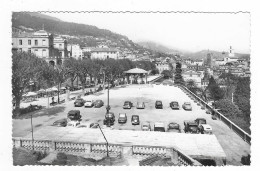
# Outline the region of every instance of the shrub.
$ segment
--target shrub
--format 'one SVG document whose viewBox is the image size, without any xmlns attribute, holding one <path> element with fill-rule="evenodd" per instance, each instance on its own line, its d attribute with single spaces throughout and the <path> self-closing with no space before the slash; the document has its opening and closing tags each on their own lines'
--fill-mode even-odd
<svg viewBox="0 0 260 171">
<path fill-rule="evenodd" d="M 230 100 L 226 99 L 222 99 L 218 101 L 214 104 L 216 108 L 221 110 L 221 113 L 228 117 L 241 116 L 242 112 L 239 109 L 237 105 L 233 104 Z"/>
<path fill-rule="evenodd" d="M 67 163 L 67 155 L 64 153 L 59 153 L 58 152 L 57 157 L 52 163 L 54 165 L 66 165 Z"/>
</svg>

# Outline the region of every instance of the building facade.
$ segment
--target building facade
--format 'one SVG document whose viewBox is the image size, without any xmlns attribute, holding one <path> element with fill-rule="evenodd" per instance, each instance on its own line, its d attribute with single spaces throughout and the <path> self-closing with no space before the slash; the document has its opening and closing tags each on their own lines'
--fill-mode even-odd
<svg viewBox="0 0 260 171">
<path fill-rule="evenodd" d="M 117 49 L 113 48 L 93 48 L 90 53 L 91 53 L 91 59 L 102 59 L 102 60 L 110 58 L 114 59 L 118 59 L 119 57 L 119 51 Z"/>
<path fill-rule="evenodd" d="M 63 60 L 64 59 L 68 58 L 67 42 L 66 40 L 60 37 L 55 37 L 54 40 L 54 47 L 59 50 L 59 53 Z"/>
<path fill-rule="evenodd" d="M 59 51 L 59 50 L 54 47 L 54 39 L 52 34 L 48 33 L 44 30 L 43 30 L 38 31 L 33 33 L 17 32 L 16 32 L 12 34 L 12 50 L 15 51 L 23 51 L 31 53 L 33 53 L 38 57 L 44 59 L 53 65 L 62 63 L 61 62 L 61 57 Z"/>
<path fill-rule="evenodd" d="M 85 55 L 83 55 L 83 51 L 79 45 L 77 44 L 71 44 L 69 45 L 68 46 L 69 53 L 70 55 L 69 56 L 76 59 L 83 59 L 81 58 Z"/>
</svg>

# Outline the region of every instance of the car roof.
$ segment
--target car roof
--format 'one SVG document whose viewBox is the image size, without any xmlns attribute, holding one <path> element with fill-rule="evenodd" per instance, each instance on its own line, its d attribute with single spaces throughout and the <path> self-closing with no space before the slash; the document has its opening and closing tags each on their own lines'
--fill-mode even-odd
<svg viewBox="0 0 260 171">
<path fill-rule="evenodd" d="M 132 115 L 132 117 L 139 117 L 139 115 Z"/>
<path fill-rule="evenodd" d="M 162 122 L 156 122 L 155 121 L 154 126 L 164 126 L 164 123 Z"/>
<path fill-rule="evenodd" d="M 71 110 L 67 113 L 70 114 L 80 113 L 80 111 L 78 110 Z"/>
<path fill-rule="evenodd" d="M 121 115 L 126 115 L 126 113 L 119 113 L 119 117 Z"/>
</svg>

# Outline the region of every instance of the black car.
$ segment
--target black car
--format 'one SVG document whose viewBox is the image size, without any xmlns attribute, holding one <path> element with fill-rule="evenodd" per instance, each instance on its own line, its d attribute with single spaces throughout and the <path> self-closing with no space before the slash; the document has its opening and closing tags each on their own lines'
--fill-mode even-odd
<svg viewBox="0 0 260 171">
<path fill-rule="evenodd" d="M 67 119 L 66 118 L 58 120 L 53 123 L 53 126 L 62 127 L 66 127 L 67 125 Z"/>
<path fill-rule="evenodd" d="M 68 112 L 67 116 L 67 120 L 70 121 L 79 121 L 81 118 L 80 111 L 78 110 L 72 110 Z"/>
<path fill-rule="evenodd" d="M 128 101 L 125 101 L 123 107 L 123 109 L 131 109 L 133 106 L 132 102 Z"/>
<path fill-rule="evenodd" d="M 76 107 L 80 107 L 84 106 L 85 100 L 81 98 L 79 98 L 75 100 L 74 105 Z"/>
<path fill-rule="evenodd" d="M 170 103 L 170 107 L 175 110 L 179 110 L 180 109 L 179 105 L 177 101 L 173 101 Z"/>
<path fill-rule="evenodd" d="M 162 101 L 158 100 L 155 102 L 155 108 L 158 109 L 162 109 L 163 107 Z"/>
<path fill-rule="evenodd" d="M 103 120 L 103 124 L 109 126 L 114 125 L 115 120 L 115 116 L 113 112 L 110 112 L 105 114 L 105 119 Z"/>
<path fill-rule="evenodd" d="M 104 104 L 105 103 L 101 100 L 96 100 L 94 103 L 94 107 L 97 108 L 99 108 L 103 106 Z"/>
<path fill-rule="evenodd" d="M 118 123 L 126 123 L 127 121 L 127 117 L 126 113 L 119 113 Z"/>
<path fill-rule="evenodd" d="M 139 116 L 137 115 L 132 115 L 132 120 L 131 118 L 132 125 L 139 125 L 140 123 Z"/>
</svg>

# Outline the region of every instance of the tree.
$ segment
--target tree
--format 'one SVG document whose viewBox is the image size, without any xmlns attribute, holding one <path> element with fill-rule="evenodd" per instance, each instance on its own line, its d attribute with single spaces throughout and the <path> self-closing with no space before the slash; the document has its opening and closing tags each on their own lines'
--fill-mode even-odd
<svg viewBox="0 0 260 171">
<path fill-rule="evenodd" d="M 216 101 L 222 99 L 224 96 L 223 90 L 220 88 L 212 76 L 211 77 L 209 80 L 209 83 L 206 89 L 207 90 L 209 90 L 210 95 L 213 100 Z"/>
<path fill-rule="evenodd" d="M 244 78 L 238 78 L 237 85 L 234 94 L 234 103 L 238 105 L 239 109 L 243 111 L 244 114 L 248 117 L 250 117 L 250 84 L 250 77 L 246 77 Z"/>
<path fill-rule="evenodd" d="M 197 86 L 195 81 L 191 79 L 189 80 L 187 80 L 186 83 L 186 87 L 195 94 L 197 94 L 198 87 Z"/>
<path fill-rule="evenodd" d="M 168 70 L 163 70 L 161 74 L 165 76 L 163 77 L 166 79 L 172 78 L 173 77 L 171 72 Z"/>
<path fill-rule="evenodd" d="M 238 106 L 231 102 L 230 100 L 226 99 L 222 99 L 218 101 L 214 103 L 214 104 L 216 108 L 221 110 L 221 113 L 230 118 L 231 117 L 236 117 L 241 116 L 241 112 L 238 107 Z"/>
<path fill-rule="evenodd" d="M 184 81 L 182 75 L 181 63 L 177 62 L 176 65 L 175 74 L 174 79 L 174 83 L 179 84 L 184 84 Z"/>
<path fill-rule="evenodd" d="M 18 116 L 20 113 L 20 103 L 25 90 L 29 85 L 30 81 L 36 82 L 42 79 L 42 76 L 41 78 L 43 68 L 47 63 L 43 60 L 39 58 L 37 58 L 34 54 L 25 52 L 13 52 L 12 57 L 12 93 L 15 99 L 15 108 L 13 112 L 14 115 Z"/>
</svg>

